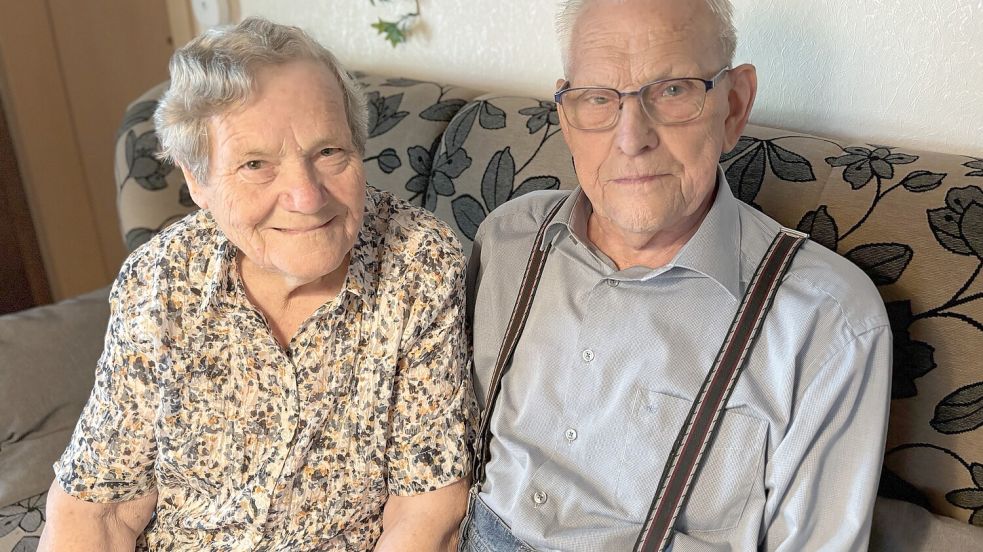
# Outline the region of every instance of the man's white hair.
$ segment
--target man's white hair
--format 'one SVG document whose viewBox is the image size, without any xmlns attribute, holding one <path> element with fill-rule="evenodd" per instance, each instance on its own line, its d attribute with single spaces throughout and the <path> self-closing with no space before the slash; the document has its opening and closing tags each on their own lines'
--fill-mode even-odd
<svg viewBox="0 0 983 552">
<path fill-rule="evenodd" d="M 573 32 L 578 18 L 582 11 L 591 0 L 560 0 L 555 25 L 561 51 L 561 57 L 565 74 L 569 76 L 570 68 Z M 721 48 L 724 59 L 728 65 L 732 65 L 737 43 L 736 29 L 733 24 L 733 6 L 730 0 L 704 0 L 716 19 L 720 35 Z"/>
<path fill-rule="evenodd" d="M 301 60 L 311 60 L 321 63 L 337 79 L 342 89 L 348 126 L 357 152 L 363 154 L 368 132 L 368 114 L 365 96 L 359 85 L 344 69 L 333 54 L 299 28 L 277 24 L 261 18 L 251 17 L 236 25 L 208 30 L 175 52 L 170 63 L 171 86 L 161 99 L 154 113 L 155 126 L 162 148 L 161 157 L 170 159 L 189 169 L 202 185 L 206 183 L 209 170 L 209 141 L 207 125 L 209 118 L 241 104 L 254 92 L 255 74 L 263 67 Z"/>
</svg>

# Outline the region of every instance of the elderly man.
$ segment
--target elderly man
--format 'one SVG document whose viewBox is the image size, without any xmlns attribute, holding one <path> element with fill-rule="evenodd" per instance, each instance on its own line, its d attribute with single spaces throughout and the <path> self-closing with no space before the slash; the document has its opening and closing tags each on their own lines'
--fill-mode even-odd
<svg viewBox="0 0 983 552">
<path fill-rule="evenodd" d="M 467 426 L 473 413 L 463 318 L 465 261 L 450 230 L 426 212 L 365 186 L 361 157 L 367 134 L 367 112 L 361 91 L 331 54 L 298 29 L 251 18 L 235 27 L 208 32 L 174 54 L 171 86 L 154 115 L 165 153 L 181 167 L 200 211 L 171 226 L 126 260 L 111 294 L 113 312 L 95 386 L 67 450 L 55 466 L 56 478 L 49 495 L 43 550 L 189 550 L 451 550 L 466 501 L 468 481 Z"/>
<path fill-rule="evenodd" d="M 874 286 L 856 266 L 735 200 L 718 164 L 719 155 L 736 146 L 757 92 L 754 66 L 731 67 L 736 40 L 727 0 L 571 0 L 562 4 L 559 19 L 566 78 L 557 82 L 561 126 L 574 160 L 580 187 L 571 192 L 532 193 L 493 212 L 478 231 L 469 274 L 477 396 L 486 409 L 479 438 L 476 478 L 462 545 L 463 550 L 756 550 L 865 550 L 887 424 L 891 351 L 888 318 Z"/>
</svg>

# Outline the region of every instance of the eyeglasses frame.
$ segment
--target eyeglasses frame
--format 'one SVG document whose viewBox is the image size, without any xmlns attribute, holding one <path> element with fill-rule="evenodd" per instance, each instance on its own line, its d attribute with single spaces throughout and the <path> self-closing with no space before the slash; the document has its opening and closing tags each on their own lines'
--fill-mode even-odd
<svg viewBox="0 0 983 552">
<path fill-rule="evenodd" d="M 625 98 L 631 96 L 638 96 L 642 110 L 651 121 L 656 124 L 667 125 L 685 124 L 699 118 L 702 114 L 705 106 L 706 96 L 733 67 L 729 65 L 724 67 L 708 80 L 697 77 L 677 77 L 662 79 L 643 84 L 635 91 L 620 91 L 613 88 L 597 86 L 592 86 L 569 88 L 571 83 L 568 79 L 554 94 L 554 102 L 558 105 L 562 105 L 562 97 L 565 93 L 576 90 L 607 90 L 617 94 L 619 103 L 617 115 L 608 126 L 598 128 L 584 129 L 572 124 L 564 111 L 564 118 L 575 129 L 589 131 L 600 131 L 607 130 L 615 126 L 620 118 L 620 114 L 623 108 Z M 692 118 L 684 121 L 666 122 L 658 122 L 646 109 L 644 104 L 641 100 L 642 91 L 651 86 L 679 80 L 694 80 L 702 82 L 705 87 L 704 101 L 698 113 Z"/>
</svg>

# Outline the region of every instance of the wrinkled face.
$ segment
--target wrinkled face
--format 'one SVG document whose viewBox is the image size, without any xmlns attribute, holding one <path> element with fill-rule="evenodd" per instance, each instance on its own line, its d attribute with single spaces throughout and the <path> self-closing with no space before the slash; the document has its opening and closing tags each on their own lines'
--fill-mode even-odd
<svg viewBox="0 0 983 552">
<path fill-rule="evenodd" d="M 626 98 L 618 121 L 613 128 L 601 131 L 575 130 L 561 117 L 565 138 L 573 154 L 579 182 L 592 204 L 592 240 L 595 227 L 610 238 L 625 234 L 652 235 L 698 224 L 714 192 L 717 162 L 725 146 L 724 122 L 728 114 L 727 88 L 731 79 L 730 73 L 708 94 L 702 115 L 694 121 L 677 125 L 655 125 L 644 114 L 636 96 Z M 636 1 L 620 2 L 593 2 L 579 16 L 573 32 L 568 78 L 572 87 L 601 86 L 626 91 L 636 90 L 642 85 L 659 79 L 694 77 L 709 79 L 728 62 L 722 56 L 715 20 L 703 2 L 681 2 L 672 0 Z"/>
<path fill-rule="evenodd" d="M 337 270 L 347 270 L 346 256 L 352 248 L 363 220 L 364 184 L 361 156 L 355 151 L 347 122 L 342 87 L 324 66 L 314 61 L 295 61 L 283 65 L 264 67 L 257 72 L 252 96 L 242 105 L 211 119 L 208 124 L 211 151 L 208 183 L 198 183 L 185 171 L 193 197 L 199 206 L 210 211 L 224 235 L 241 251 L 243 263 L 253 263 L 253 267 L 296 284 L 310 283 Z"/>
</svg>

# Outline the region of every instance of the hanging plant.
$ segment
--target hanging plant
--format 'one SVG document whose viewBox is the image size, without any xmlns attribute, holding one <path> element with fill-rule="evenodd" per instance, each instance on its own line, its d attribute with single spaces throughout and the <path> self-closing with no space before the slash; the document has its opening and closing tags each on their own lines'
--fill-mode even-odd
<svg viewBox="0 0 983 552">
<path fill-rule="evenodd" d="M 416 18 L 420 16 L 419 0 L 415 0 L 416 8 L 414 12 L 406 13 L 401 16 L 395 21 L 390 21 L 379 18 L 378 22 L 371 24 L 372 29 L 373 28 L 395 47 L 399 44 L 407 41 L 410 23 Z M 380 2 L 390 2 L 393 0 L 377 0 Z M 376 0 L 369 0 L 374 7 Z"/>
</svg>

